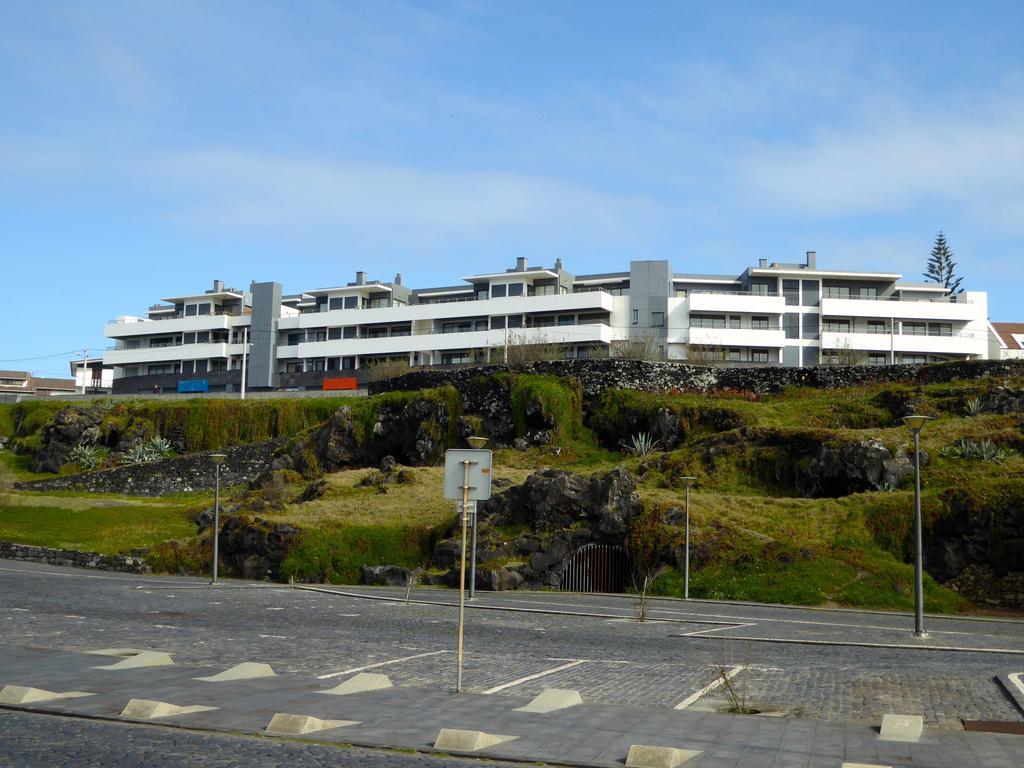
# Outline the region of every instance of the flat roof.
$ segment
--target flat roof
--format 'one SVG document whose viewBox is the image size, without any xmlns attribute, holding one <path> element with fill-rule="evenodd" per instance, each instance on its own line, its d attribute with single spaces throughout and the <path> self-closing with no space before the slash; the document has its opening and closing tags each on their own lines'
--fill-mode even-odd
<svg viewBox="0 0 1024 768">
<path fill-rule="evenodd" d="M 233 298 L 242 299 L 244 295 L 240 292 L 228 291 L 213 292 L 198 294 L 192 294 L 175 297 L 161 298 L 160 301 L 173 303 L 182 302 L 195 299 Z"/>
<path fill-rule="evenodd" d="M 749 268 L 749 274 L 760 276 L 776 276 L 780 274 L 790 274 L 811 275 L 821 277 L 834 277 L 864 279 L 874 279 L 888 281 L 895 281 L 900 279 L 902 275 L 895 273 L 867 272 L 842 270 L 829 270 L 811 269 L 799 266 L 782 268 L 781 267 Z"/>
<path fill-rule="evenodd" d="M 516 270 L 470 276 L 461 278 L 466 281 L 472 283 L 500 278 L 515 278 L 520 276 L 543 277 L 550 277 L 557 278 L 559 273 L 547 268 L 531 268 L 524 271 L 516 271 Z"/>
<path fill-rule="evenodd" d="M 315 297 L 328 295 L 334 293 L 358 293 L 362 291 L 371 291 L 391 292 L 392 288 L 389 284 L 374 282 L 360 284 L 341 286 L 303 291 L 303 297 L 310 296 Z"/>
</svg>

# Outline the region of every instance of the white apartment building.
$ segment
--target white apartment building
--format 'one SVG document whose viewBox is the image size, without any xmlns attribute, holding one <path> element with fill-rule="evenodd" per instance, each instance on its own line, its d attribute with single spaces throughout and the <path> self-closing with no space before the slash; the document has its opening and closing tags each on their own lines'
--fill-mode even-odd
<svg viewBox="0 0 1024 768">
<path fill-rule="evenodd" d="M 218 280 L 210 291 L 164 299 L 143 317 L 121 316 L 107 325 L 104 334 L 115 343 L 103 356 L 103 365 L 113 368 L 115 393 L 190 388 L 233 391 L 240 387 L 244 348 L 249 389 L 321 388 L 325 379 L 344 377 L 364 378 L 368 368 L 383 361 L 399 361 L 410 366 L 445 366 L 501 362 L 506 344 L 553 344 L 565 358 L 633 354 L 640 348 L 653 359 L 736 365 L 787 365 L 920 363 L 988 357 L 987 293 L 968 292 L 953 296 L 938 284 L 905 282 L 895 273 L 818 269 L 814 251 L 801 263 L 769 263 L 764 259 L 738 276 L 675 273 L 668 261 L 633 261 L 626 272 L 573 275 L 557 259 L 552 267 L 530 267 L 522 257 L 512 269 L 463 277 L 458 285 L 410 289 L 399 275 L 387 283 L 357 271 L 354 282 L 283 296 L 280 283 L 255 283 L 247 290 L 231 289 Z"/>
</svg>

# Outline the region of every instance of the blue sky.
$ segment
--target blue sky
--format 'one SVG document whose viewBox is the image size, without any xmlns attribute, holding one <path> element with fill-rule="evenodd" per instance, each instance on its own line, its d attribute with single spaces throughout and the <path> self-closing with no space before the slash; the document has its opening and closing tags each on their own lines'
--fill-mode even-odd
<svg viewBox="0 0 1024 768">
<path fill-rule="evenodd" d="M 805 250 L 817 249 L 819 266 L 892 269 L 918 280 L 937 230 L 945 229 L 968 290 L 989 290 L 991 319 L 1024 321 L 1018 300 L 1024 272 L 1024 4 L 967 2 L 762 3 L 720 2 L 352 2 L 317 0 L 285 2 L 79 2 L 6 0 L 0 30 L 0 367 L 64 374 L 68 349 L 103 347 L 102 324 L 119 314 L 140 314 L 158 298 L 206 288 L 215 277 L 242 288 L 252 280 L 279 280 L 291 292 L 347 282 L 357 268 L 383 280 L 400 271 L 414 287 L 506 267 L 520 254 L 545 265 L 561 256 L 570 272 L 623 269 L 630 258 L 669 258 L 677 271 L 737 273 L 759 259 L 798 261 Z"/>
</svg>

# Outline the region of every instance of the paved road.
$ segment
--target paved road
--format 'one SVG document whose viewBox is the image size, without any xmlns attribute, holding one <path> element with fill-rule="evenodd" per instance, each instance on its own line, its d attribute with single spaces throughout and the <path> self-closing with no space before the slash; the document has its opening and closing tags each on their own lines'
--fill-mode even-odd
<svg viewBox="0 0 1024 768">
<path fill-rule="evenodd" d="M 466 768 L 502 768 L 503 763 L 383 751 L 196 732 L 141 725 L 133 725 L 0 710 L 0 767 L 35 768 L 137 768 L 144 766 L 167 768 L 276 768 L 286 765 L 293 768 L 437 768 L 454 765 Z"/>
<path fill-rule="evenodd" d="M 956 729 L 961 719 L 1021 720 L 1021 713 L 993 678 L 1024 669 L 1024 624 L 1016 622 L 929 618 L 930 639 L 914 641 L 908 616 L 808 610 L 698 602 L 655 601 L 649 622 L 636 623 L 634 601 L 624 597 L 567 595 L 563 593 L 481 594 L 476 605 L 503 610 L 468 610 L 466 680 L 468 691 L 527 697 L 547 687 L 578 688 L 586 701 L 647 706 L 711 709 L 725 706 L 720 687 L 698 696 L 723 667 L 732 673 L 736 690 L 759 708 L 796 716 L 877 724 L 886 711 L 923 714 L 929 726 Z M 452 593 L 417 589 L 413 604 L 362 597 L 403 597 L 402 590 L 339 589 L 340 594 L 234 582 L 213 590 L 197 579 L 125 576 L 0 561 L 0 643 L 72 650 L 125 646 L 170 651 L 180 663 L 225 667 L 241 661 L 268 661 L 278 672 L 339 677 L 363 668 L 388 673 L 396 685 L 453 689 L 455 612 Z M 952 648 L 999 649 L 1003 652 L 968 652 Z M 913 646 L 922 643 L 940 650 L 919 650 Z"/>
</svg>

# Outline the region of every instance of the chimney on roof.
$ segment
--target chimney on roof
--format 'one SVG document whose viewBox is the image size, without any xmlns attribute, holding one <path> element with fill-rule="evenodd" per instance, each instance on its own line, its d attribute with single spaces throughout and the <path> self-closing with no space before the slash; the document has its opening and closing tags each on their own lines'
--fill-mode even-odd
<svg viewBox="0 0 1024 768">
<path fill-rule="evenodd" d="M 758 263 L 758 267 L 762 269 L 768 268 L 767 267 L 767 259 L 765 258 L 761 258 Z"/>
<path fill-rule="evenodd" d="M 213 292 L 216 293 L 223 292 L 224 288 L 224 280 L 213 280 Z"/>
<path fill-rule="evenodd" d="M 562 259 L 560 258 L 556 258 L 554 266 L 554 271 L 561 271 L 564 269 Z"/>
<path fill-rule="evenodd" d="M 527 257 L 517 257 L 516 264 L 516 272 L 523 272 L 527 271 Z"/>
<path fill-rule="evenodd" d="M 394 280 L 394 284 L 398 286 L 402 286 L 403 285 L 402 278 L 402 274 L 400 273 L 396 273 Z"/>
<path fill-rule="evenodd" d="M 355 285 L 366 285 L 366 273 L 363 271 L 357 271 L 355 275 Z"/>
<path fill-rule="evenodd" d="M 806 251 L 806 268 L 811 269 L 816 269 L 816 251 Z"/>
</svg>

